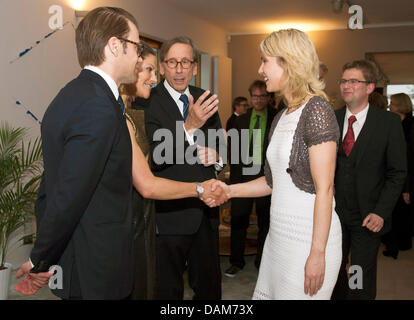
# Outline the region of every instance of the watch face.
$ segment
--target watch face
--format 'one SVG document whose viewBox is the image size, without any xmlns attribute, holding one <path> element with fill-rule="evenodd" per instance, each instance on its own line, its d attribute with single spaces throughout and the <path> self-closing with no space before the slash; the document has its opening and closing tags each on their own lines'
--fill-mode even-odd
<svg viewBox="0 0 414 320">
<path fill-rule="evenodd" d="M 204 192 L 204 188 L 199 184 L 197 184 L 197 191 L 200 195 L 201 194 Z"/>
</svg>

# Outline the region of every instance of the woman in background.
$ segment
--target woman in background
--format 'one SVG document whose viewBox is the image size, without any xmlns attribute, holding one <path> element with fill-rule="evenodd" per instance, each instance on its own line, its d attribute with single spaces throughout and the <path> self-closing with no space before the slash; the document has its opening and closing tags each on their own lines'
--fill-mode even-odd
<svg viewBox="0 0 414 320">
<path fill-rule="evenodd" d="M 391 100 L 389 106 L 390 111 L 399 115 L 401 119 L 404 133 L 407 145 L 407 158 L 408 172 L 406 182 L 402 193 L 392 213 L 392 227 L 391 231 L 383 236 L 382 240 L 386 246 L 386 250 L 382 251 L 385 256 L 390 256 L 397 260 L 399 250 L 408 250 L 412 248 L 412 221 L 411 202 L 413 199 L 413 171 L 414 131 L 412 111 L 413 111 L 411 99 L 406 93 L 399 93 L 397 94 L 391 95 Z"/>
</svg>

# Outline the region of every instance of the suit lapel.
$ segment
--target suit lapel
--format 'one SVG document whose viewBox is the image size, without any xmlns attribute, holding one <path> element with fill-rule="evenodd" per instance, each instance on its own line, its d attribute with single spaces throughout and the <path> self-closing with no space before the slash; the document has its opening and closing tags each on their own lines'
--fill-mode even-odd
<svg viewBox="0 0 414 320">
<path fill-rule="evenodd" d="M 356 150 L 357 152 L 356 157 L 356 165 L 357 167 L 366 149 L 367 145 L 368 144 L 375 129 L 377 114 L 375 108 L 376 107 L 369 106 L 369 108 L 365 122 L 363 127 L 355 143 L 354 148 L 358 148 Z"/>
<path fill-rule="evenodd" d="M 249 129 L 250 125 L 251 116 L 252 114 L 252 109 L 249 109 L 246 114 L 246 117 L 242 118 L 243 122 L 241 127 L 244 128 Z"/>
<path fill-rule="evenodd" d="M 340 136 L 338 148 L 342 148 L 340 150 L 342 149 L 343 134 L 344 120 L 346 111 L 346 107 L 344 107 L 336 112 L 336 115 L 339 128 L 340 132 Z"/>
<path fill-rule="evenodd" d="M 163 112 L 171 118 L 174 122 L 179 121 L 184 121 L 183 117 L 177 105 L 177 104 L 171 96 L 165 87 L 163 82 L 160 82 L 157 87 L 156 89 L 157 89 L 160 95 L 161 101 L 160 106 L 163 110 Z"/>
</svg>

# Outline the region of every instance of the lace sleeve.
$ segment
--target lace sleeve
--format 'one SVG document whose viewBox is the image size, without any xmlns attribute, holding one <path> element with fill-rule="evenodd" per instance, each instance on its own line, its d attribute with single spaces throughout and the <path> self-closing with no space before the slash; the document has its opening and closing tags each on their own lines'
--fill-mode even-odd
<svg viewBox="0 0 414 320">
<path fill-rule="evenodd" d="M 315 145 L 330 141 L 334 141 L 338 144 L 340 136 L 339 128 L 334 111 L 331 105 L 325 100 L 321 98 L 317 97 L 308 103 L 310 104 L 307 110 L 305 125 L 304 140 L 308 148 Z"/>
</svg>

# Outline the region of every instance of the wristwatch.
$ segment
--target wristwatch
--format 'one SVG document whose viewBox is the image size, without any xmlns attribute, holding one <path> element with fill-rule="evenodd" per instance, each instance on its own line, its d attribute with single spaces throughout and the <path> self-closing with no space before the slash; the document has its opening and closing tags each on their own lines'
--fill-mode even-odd
<svg viewBox="0 0 414 320">
<path fill-rule="evenodd" d="M 199 183 L 196 183 L 196 189 L 198 196 L 199 199 L 203 194 L 204 192 L 204 190 L 203 186 Z"/>
</svg>

